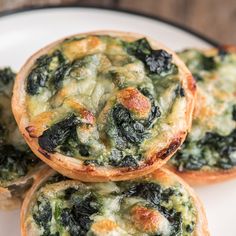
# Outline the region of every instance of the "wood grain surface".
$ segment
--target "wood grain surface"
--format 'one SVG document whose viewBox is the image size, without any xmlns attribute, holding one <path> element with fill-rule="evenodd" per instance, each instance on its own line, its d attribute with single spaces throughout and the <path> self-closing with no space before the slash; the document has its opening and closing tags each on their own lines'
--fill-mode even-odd
<svg viewBox="0 0 236 236">
<path fill-rule="evenodd" d="M 33 6 L 56 5 L 60 4 L 64 5 L 71 4 L 81 4 L 91 6 L 96 5 L 94 6 L 113 7 L 119 9 L 126 9 L 145 13 L 161 17 L 186 26 L 211 38 L 223 44 L 236 44 L 236 34 L 235 30 L 236 26 L 236 0 L 159 0 L 76 0 L 4 0 L 0 0 L 0 11 L 20 9 Z"/>
</svg>

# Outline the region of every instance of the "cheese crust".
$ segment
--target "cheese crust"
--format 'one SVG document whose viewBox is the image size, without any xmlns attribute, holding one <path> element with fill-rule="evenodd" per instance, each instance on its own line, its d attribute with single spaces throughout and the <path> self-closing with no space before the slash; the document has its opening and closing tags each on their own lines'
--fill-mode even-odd
<svg viewBox="0 0 236 236">
<path fill-rule="evenodd" d="M 107 31 L 100 31 L 76 35 L 58 41 L 40 50 L 29 59 L 17 75 L 12 102 L 12 109 L 21 132 L 34 153 L 47 164 L 64 175 L 78 180 L 98 182 L 102 181 L 131 179 L 149 173 L 162 166 L 176 151 L 183 141 L 191 125 L 195 96 L 195 84 L 191 74 L 179 58 L 171 51 L 159 43 L 142 35 L 131 33 Z M 72 137 L 72 129 L 76 134 L 76 143 Z M 45 65 L 45 61 L 50 61 L 49 66 Z M 66 123 L 68 128 L 61 129 Z M 58 65 L 64 56 L 62 64 Z"/>
<path fill-rule="evenodd" d="M 231 46 L 226 46 L 219 49 L 215 48 L 203 51 L 195 49 L 189 49 L 179 54 L 191 71 L 195 77 L 198 85 L 196 103 L 193 118 L 193 124 L 192 129 L 181 150 L 169 161 L 168 165 L 170 169 L 183 178 L 189 183 L 195 185 L 202 185 L 220 182 L 231 179 L 236 177 L 236 116 L 236 48 Z"/>
<path fill-rule="evenodd" d="M 183 236 L 205 236 L 209 235 L 206 217 L 203 207 L 201 203 L 191 188 L 173 173 L 165 169 L 160 169 L 153 173 L 140 179 L 132 181 L 118 182 L 92 183 L 84 183 L 74 180 L 69 180 L 56 175 L 53 170 L 49 170 L 42 173 L 42 176 L 29 192 L 26 197 L 23 204 L 21 214 L 21 231 L 23 236 L 38 235 L 43 235 L 45 232 L 63 235 L 71 235 L 76 229 L 83 235 L 100 235 L 104 236 L 113 235 L 147 235 L 159 234 L 167 236 L 179 233 Z"/>
</svg>

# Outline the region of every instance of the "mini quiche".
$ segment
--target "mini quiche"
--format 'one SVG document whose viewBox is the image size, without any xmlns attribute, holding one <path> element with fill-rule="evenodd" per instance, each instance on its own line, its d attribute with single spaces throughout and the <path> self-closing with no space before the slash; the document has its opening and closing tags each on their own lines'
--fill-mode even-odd
<svg viewBox="0 0 236 236">
<path fill-rule="evenodd" d="M 171 51 L 155 41 L 133 33 L 109 32 L 94 32 L 77 35 L 58 41 L 39 51 L 29 59 L 18 74 L 14 88 L 12 108 L 19 127 L 24 136 L 34 153 L 50 166 L 62 174 L 71 178 L 91 182 L 98 182 L 112 180 L 125 180 L 149 173 L 161 166 L 170 158 L 182 143 L 191 124 L 192 114 L 195 98 L 195 83 L 191 74 L 182 61 Z"/>
<path fill-rule="evenodd" d="M 141 236 L 208 236 L 207 222 L 203 208 L 192 189 L 172 172 L 164 169 L 160 169 L 140 179 L 126 181 L 95 183 L 83 183 L 76 180 L 67 179 L 57 174 L 52 170 L 45 171 L 29 192 L 26 197 L 23 204 L 21 214 L 21 224 L 22 236 L 42 236 L 46 235 L 81 236 L 109 236 L 113 235 L 126 236 L 130 235 Z"/>
<path fill-rule="evenodd" d="M 192 129 L 181 149 L 173 158 L 169 163 L 174 170 L 188 182 L 194 184 L 204 184 L 217 182 L 236 177 L 236 49 L 232 47 L 224 47 L 226 48 L 215 49 L 203 51 L 194 49 L 189 49 L 179 54 L 191 71 L 197 82 L 198 87 L 196 105 L 193 118 L 193 124 Z"/>
<path fill-rule="evenodd" d="M 40 163 L 39 161 L 30 150 L 24 140 L 21 136 L 19 132 L 13 116 L 11 110 L 11 103 L 12 89 L 15 75 L 10 68 L 4 68 L 0 70 L 0 209 L 4 209 L 9 210 L 14 208 L 19 207 L 23 196 L 26 191 L 32 185 L 33 179 L 34 171 L 36 167 Z"/>
</svg>

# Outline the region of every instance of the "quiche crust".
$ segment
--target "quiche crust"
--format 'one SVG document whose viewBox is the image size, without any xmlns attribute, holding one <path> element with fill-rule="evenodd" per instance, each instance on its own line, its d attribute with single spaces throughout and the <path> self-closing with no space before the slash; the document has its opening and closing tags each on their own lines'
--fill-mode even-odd
<svg viewBox="0 0 236 236">
<path fill-rule="evenodd" d="M 131 179 L 150 173 L 165 164 L 177 150 L 184 140 L 191 125 L 193 108 L 194 108 L 196 86 L 191 74 L 182 61 L 177 57 L 175 53 L 153 39 L 147 38 L 153 49 L 163 49 L 170 53 L 173 57 L 173 61 L 177 66 L 179 70 L 179 74 L 185 94 L 186 103 L 182 108 L 184 111 L 184 117 L 171 117 L 169 123 L 173 122 L 174 126 L 172 132 L 167 135 L 163 135 L 160 143 L 160 138 L 153 141 L 146 153 L 148 160 L 136 168 L 124 167 L 115 167 L 115 168 L 91 165 L 86 166 L 79 160 L 72 158 L 70 158 L 58 152 L 50 153 L 40 147 L 38 143 L 38 138 L 31 134 L 31 131 L 34 132 L 34 128 L 30 127 L 29 115 L 26 106 L 26 100 L 25 81 L 29 72 L 31 69 L 37 58 L 47 53 L 65 40 L 63 39 L 55 42 L 37 52 L 27 61 L 18 74 L 15 82 L 12 103 L 13 112 L 21 133 L 32 150 L 37 156 L 51 167 L 62 174 L 71 178 L 91 182 L 114 181 Z M 133 41 L 145 37 L 145 36 L 134 33 L 110 31 L 95 31 L 76 35 L 72 37 L 78 37 L 92 35 L 94 36 L 107 35 L 114 37 L 118 37 L 125 41 Z M 80 45 L 78 45 L 82 54 L 89 50 L 96 51 L 99 46 L 96 40 L 92 36 L 88 45 L 92 45 L 92 49 L 87 49 Z M 138 96 L 138 101 L 139 105 L 134 110 L 138 107 L 144 104 L 141 112 L 136 115 L 145 116 L 146 112 L 150 105 L 141 97 L 143 96 Z M 127 99 L 129 91 L 128 88 L 122 100 L 127 107 L 133 107 L 132 100 L 127 103 Z M 69 57 L 75 57 L 72 48 L 67 48 Z M 40 129 L 35 132 L 42 132 L 44 128 Z M 106 115 L 106 109 L 102 112 Z M 179 114 L 177 110 L 175 114 Z M 38 122 L 40 125 L 40 118 Z"/>
<path fill-rule="evenodd" d="M 114 218 L 105 216 L 93 216 L 92 219 L 97 219 L 90 226 L 90 230 L 97 235 L 109 235 L 115 232 L 129 233 L 120 228 L 119 227 L 119 223 L 123 227 L 128 227 L 128 231 L 133 232 L 135 231 L 130 231 L 132 227 L 136 228 L 135 234 L 136 233 L 145 231 L 146 234 L 153 234 L 163 222 L 164 217 L 160 212 L 153 209 L 144 207 L 144 205 L 139 205 L 139 203 L 135 203 L 132 207 L 127 207 L 130 211 L 131 217 L 125 224 L 114 220 Z M 36 225 L 32 217 L 32 211 L 37 200 L 37 193 L 40 191 L 48 196 L 52 196 L 63 189 L 72 188 L 80 184 L 85 185 L 77 180 L 62 180 L 62 182 L 56 182 L 55 184 L 51 178 L 57 173 L 51 169 L 44 169 L 26 196 L 21 209 L 21 232 L 22 236 L 40 235 L 41 230 Z M 184 181 L 172 172 L 165 168 L 161 168 L 140 179 L 141 181 L 146 180 L 148 184 L 157 181 L 162 187 L 167 188 L 175 186 L 175 188 L 184 188 L 190 198 L 194 208 L 196 209 L 196 215 L 194 229 L 189 235 L 196 236 L 209 236 L 208 224 L 204 208 L 201 202 L 191 187 Z M 119 191 L 113 185 L 109 187 L 102 187 L 102 191 Z M 107 185 L 109 183 L 97 183 L 98 185 L 96 189 L 99 189 L 99 184 L 103 184 Z M 50 179 L 49 188 L 45 183 Z M 51 183 L 55 185 L 50 189 Z M 139 179 L 134 180 L 139 183 Z M 96 186 L 96 182 L 91 184 Z M 185 214 L 190 214 L 189 213 L 185 211 Z M 133 224 L 131 227 L 131 221 L 132 220 Z M 113 231 L 115 230 L 123 230 L 121 231 Z M 107 190 L 110 188 L 115 188 L 113 189 Z M 188 218 L 187 215 L 184 216 Z M 53 228 L 55 230 L 54 225 Z"/>
<path fill-rule="evenodd" d="M 233 168 L 229 170 L 208 170 L 190 171 L 186 171 L 180 172 L 172 165 L 167 164 L 165 167 L 167 168 L 182 178 L 189 184 L 195 186 L 202 186 L 206 185 L 219 183 L 221 182 L 230 180 L 236 178 L 236 168 Z"/>
</svg>

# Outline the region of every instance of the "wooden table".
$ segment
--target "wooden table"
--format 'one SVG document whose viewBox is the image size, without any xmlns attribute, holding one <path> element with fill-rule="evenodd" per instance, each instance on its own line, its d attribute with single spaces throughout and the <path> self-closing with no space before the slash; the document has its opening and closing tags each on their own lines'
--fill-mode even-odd
<svg viewBox="0 0 236 236">
<path fill-rule="evenodd" d="M 235 30 L 236 26 L 236 0 L 159 0 L 76 0 L 4 0 L 0 0 L 0 11 L 19 9 L 26 7 L 50 5 L 67 4 L 76 4 L 91 5 L 107 7 L 137 11 L 162 17 L 169 20 L 173 21 L 193 29 L 194 30 L 223 44 L 236 44 L 236 34 Z"/>
</svg>

